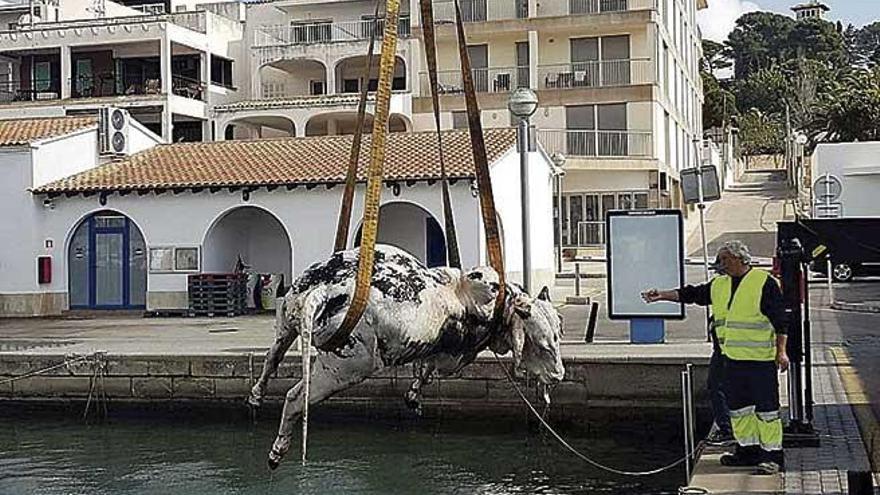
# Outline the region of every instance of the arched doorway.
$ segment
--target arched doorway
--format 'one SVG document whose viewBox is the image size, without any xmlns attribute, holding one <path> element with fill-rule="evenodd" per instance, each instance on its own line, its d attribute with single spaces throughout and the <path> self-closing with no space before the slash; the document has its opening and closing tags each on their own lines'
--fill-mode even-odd
<svg viewBox="0 0 880 495">
<path fill-rule="evenodd" d="M 293 121 L 286 117 L 281 116 L 264 115 L 266 116 L 257 116 L 238 118 L 227 123 L 223 132 L 223 140 L 249 139 L 269 138 L 284 137 L 296 137 L 296 127 Z"/>
<path fill-rule="evenodd" d="M 274 215 L 260 208 L 249 206 L 244 206 L 230 210 L 218 218 L 208 230 L 203 243 L 203 267 L 205 272 L 214 272 L 225 273 L 234 271 L 239 258 L 256 273 L 267 274 L 281 274 L 285 285 L 290 284 L 292 272 L 292 249 L 289 237 L 284 227 Z"/>
<path fill-rule="evenodd" d="M 377 243 L 393 245 L 410 253 L 429 267 L 443 266 L 447 264 L 445 235 L 439 223 L 428 211 L 417 205 L 406 202 L 391 202 L 382 205 L 380 209 L 379 230 L 377 237 Z M 361 237 L 361 227 L 359 227 L 354 242 L 355 246 L 359 246 Z"/>
<path fill-rule="evenodd" d="M 147 256 L 144 238 L 136 224 L 123 214 L 111 211 L 101 211 L 88 216 L 76 227 L 68 246 L 68 290 L 69 304 L 72 309 L 144 309 L 146 304 L 147 270 Z"/>
</svg>

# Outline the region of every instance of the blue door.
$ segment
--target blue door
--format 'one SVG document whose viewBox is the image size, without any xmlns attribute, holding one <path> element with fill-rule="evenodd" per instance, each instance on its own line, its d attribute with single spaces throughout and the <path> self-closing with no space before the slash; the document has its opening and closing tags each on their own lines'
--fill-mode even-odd
<svg viewBox="0 0 880 495">
<path fill-rule="evenodd" d="M 113 213 L 98 213 L 87 218 L 75 231 L 69 249 L 69 289 L 70 307 L 76 309 L 141 309 L 145 308 L 146 284 L 146 251 L 142 235 L 127 217 Z"/>
<path fill-rule="evenodd" d="M 445 240 L 443 230 L 433 217 L 429 216 L 426 219 L 426 263 L 428 267 L 446 266 L 447 262 L 447 257 Z"/>
</svg>

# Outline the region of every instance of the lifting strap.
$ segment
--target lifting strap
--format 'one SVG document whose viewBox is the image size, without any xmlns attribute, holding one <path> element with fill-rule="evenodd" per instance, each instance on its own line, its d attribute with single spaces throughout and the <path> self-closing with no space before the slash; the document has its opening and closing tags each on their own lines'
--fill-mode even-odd
<svg viewBox="0 0 880 495">
<path fill-rule="evenodd" d="M 440 123 L 440 112 L 438 90 L 437 63 L 432 0 L 420 0 L 421 14 L 423 29 L 423 34 L 432 100 L 440 168 L 442 199 L 443 203 L 447 253 L 447 265 L 453 268 L 461 269 L 460 253 L 457 238 L 457 234 L 449 192 L 449 187 L 444 156 Z"/>
<path fill-rule="evenodd" d="M 490 266 L 499 274 L 499 293 L 496 300 L 494 317 L 497 324 L 500 320 L 506 295 L 505 273 L 500 238 L 498 229 L 494 199 L 482 126 L 480 111 L 476 96 L 464 27 L 459 1 L 455 0 L 456 18 L 456 26 L 461 67 L 462 80 L 467 111 L 469 131 L 476 171 L 476 175 Z"/>
<path fill-rule="evenodd" d="M 360 81 L 361 87 L 356 124 L 346 177 L 346 182 L 339 214 L 333 252 L 346 250 L 350 225 L 350 221 L 357 176 L 357 170 L 359 162 L 365 120 L 369 81 L 374 54 L 374 49 L 376 34 L 379 26 L 373 25 L 371 32 L 364 75 Z M 381 0 L 376 0 L 373 22 L 377 24 Z"/>
<path fill-rule="evenodd" d="M 386 0 L 384 31 L 380 55 L 378 88 L 377 88 L 366 193 L 362 226 L 362 233 L 355 289 L 349 308 L 341 325 L 326 341 L 316 343 L 319 348 L 326 351 L 333 351 L 345 345 L 349 337 L 365 311 L 369 297 L 375 254 L 375 246 L 377 236 L 384 160 L 385 154 L 388 116 L 391 93 L 391 84 L 394 71 L 398 33 L 398 23 L 400 0 Z"/>
</svg>

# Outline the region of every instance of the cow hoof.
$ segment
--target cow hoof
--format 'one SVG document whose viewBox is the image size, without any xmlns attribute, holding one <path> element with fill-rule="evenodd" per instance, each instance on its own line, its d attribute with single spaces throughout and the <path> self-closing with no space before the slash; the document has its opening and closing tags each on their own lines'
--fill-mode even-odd
<svg viewBox="0 0 880 495">
<path fill-rule="evenodd" d="M 273 448 L 270 452 L 268 456 L 267 462 L 269 469 L 274 471 L 280 464 L 282 457 L 282 455 Z"/>
<path fill-rule="evenodd" d="M 405 403 L 408 408 L 417 412 L 421 410 L 420 399 L 419 394 L 412 390 L 410 390 L 405 393 L 404 398 Z"/>
<path fill-rule="evenodd" d="M 254 408 L 258 408 L 262 406 L 263 401 L 262 397 L 259 397 L 252 395 L 246 399 L 246 404 L 251 407 Z"/>
</svg>

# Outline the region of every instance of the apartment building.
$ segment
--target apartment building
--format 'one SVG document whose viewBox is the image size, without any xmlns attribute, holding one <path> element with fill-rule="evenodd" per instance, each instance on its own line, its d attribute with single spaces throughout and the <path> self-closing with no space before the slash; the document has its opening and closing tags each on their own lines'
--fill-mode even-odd
<svg viewBox="0 0 880 495">
<path fill-rule="evenodd" d="M 566 156 L 562 203 L 562 244 L 570 249 L 604 244 L 604 212 L 614 209 L 681 207 L 678 171 L 698 163 L 701 128 L 702 87 L 698 67 L 702 53 L 696 11 L 707 6 L 704 0 L 461 0 L 474 76 L 484 127 L 507 127 L 514 123 L 506 107 L 509 92 L 519 86 L 530 87 L 537 92 L 541 106 L 532 120 L 545 151 Z M 247 99 L 214 108 L 218 136 L 228 139 L 285 135 L 306 136 L 353 133 L 359 86 L 370 34 L 383 26 L 373 16 L 373 1 L 280 0 L 248 5 L 245 39 L 253 44 Z M 424 130 L 434 127 L 417 0 L 402 5 L 390 124 L 391 131 Z M 454 3 L 450 0 L 434 0 L 443 128 L 467 127 L 454 22 Z"/>
<path fill-rule="evenodd" d="M 0 118 L 54 116 L 91 112 L 102 106 L 120 106 L 167 141 L 231 139 L 348 134 L 354 131 L 359 90 L 371 34 L 383 32 L 383 18 L 376 19 L 373 0 L 279 0 L 242 3 L 228 2 L 121 0 L 33 0 L 38 11 L 28 12 L 9 0 L 0 6 L 0 48 Z M 604 245 L 604 213 L 613 209 L 672 207 L 687 209 L 680 200 L 678 171 L 697 164 L 700 154 L 702 90 L 698 67 L 702 52 L 696 13 L 708 0 L 460 0 L 484 127 L 508 127 L 514 123 L 506 107 L 509 92 L 522 85 L 536 90 L 540 104 L 531 121 L 546 152 L 565 156 L 561 204 L 562 246 L 573 249 Z M 428 130 L 434 127 L 417 0 L 406 0 L 402 4 L 389 124 L 391 132 Z M 443 129 L 466 127 L 452 0 L 434 0 Z M 368 86 L 377 86 L 377 70 L 373 70 Z"/>
<path fill-rule="evenodd" d="M 212 138 L 209 107 L 237 98 L 232 73 L 234 60 L 242 58 L 241 47 L 243 30 L 239 4 L 204 5 L 197 11 L 192 1 L 174 5 L 179 12 L 170 12 L 172 5 L 163 3 L 119 2 L 88 0 L 37 0 L 6 4 L 0 10 L 0 119 L 93 114 L 100 108 L 111 106 L 126 108 L 133 117 L 168 141 L 199 141 Z"/>
</svg>

